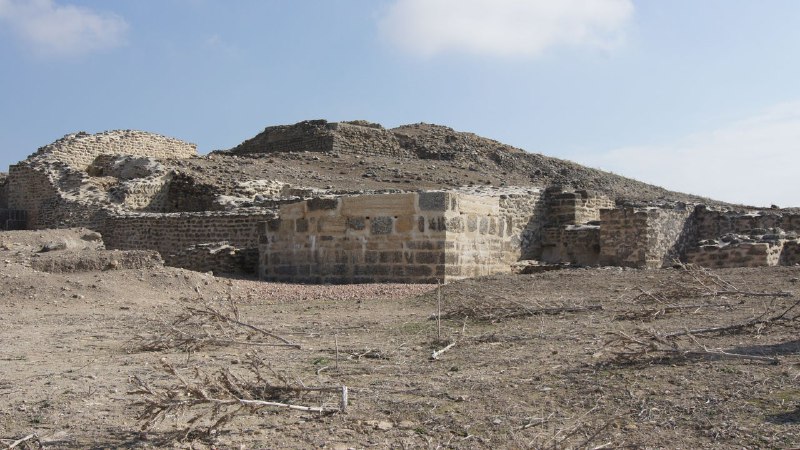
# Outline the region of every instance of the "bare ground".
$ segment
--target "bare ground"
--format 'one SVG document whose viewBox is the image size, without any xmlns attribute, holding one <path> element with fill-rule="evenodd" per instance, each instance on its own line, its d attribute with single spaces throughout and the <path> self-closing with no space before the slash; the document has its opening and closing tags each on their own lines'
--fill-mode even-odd
<svg viewBox="0 0 800 450">
<path fill-rule="evenodd" d="M 441 331 L 437 335 L 435 286 L 383 285 L 335 286 L 301 286 L 216 278 L 210 275 L 170 268 L 112 270 L 61 274 L 41 273 L 30 268 L 30 247 L 5 245 L 0 256 L 0 445 L 35 434 L 16 448 L 137 448 L 784 448 L 800 445 L 800 343 L 794 310 L 774 321 L 800 299 L 800 267 L 724 270 L 715 273 L 745 293 L 791 293 L 793 297 L 753 295 L 731 292 L 684 270 L 575 269 L 532 275 L 497 276 L 449 284 L 443 290 Z M 197 420 L 195 433 L 185 434 L 190 414 L 172 416 L 143 432 L 141 394 L 132 395 L 134 376 L 157 388 L 176 384 L 175 377 L 162 370 L 162 358 L 187 379 L 193 379 L 193 367 L 208 375 L 224 368 L 245 378 L 253 357 L 270 364 L 274 379 L 295 386 L 349 387 L 348 413 L 321 414 L 270 408 L 237 417 L 209 433 L 206 418 Z M 183 347 L 145 352 L 142 342 L 168 334 L 172 322 L 189 307 L 226 309 L 233 300 L 241 320 L 301 345 L 301 349 L 230 343 L 185 351 Z M 300 405 L 336 404 L 336 393 L 290 399 Z M 695 330 L 734 324 L 748 325 L 715 333 Z M 430 353 L 452 342 L 456 344 L 433 361 Z"/>
</svg>

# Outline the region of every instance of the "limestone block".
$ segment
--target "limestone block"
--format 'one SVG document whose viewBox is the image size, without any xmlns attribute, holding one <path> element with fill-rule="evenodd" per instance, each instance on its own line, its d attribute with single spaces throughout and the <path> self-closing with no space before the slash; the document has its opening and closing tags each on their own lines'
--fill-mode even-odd
<svg viewBox="0 0 800 450">
<path fill-rule="evenodd" d="M 340 217 L 328 217 L 320 218 L 317 224 L 318 231 L 324 233 L 343 233 L 347 230 L 348 220 L 343 217 L 339 216 Z"/>
<path fill-rule="evenodd" d="M 280 210 L 279 216 L 284 219 L 296 219 L 301 218 L 305 216 L 307 211 L 307 207 L 306 202 L 298 202 L 294 203 L 281 205 Z"/>
<path fill-rule="evenodd" d="M 492 215 L 498 215 L 500 212 L 499 198 L 495 197 L 468 195 L 456 195 L 457 211 L 463 214 Z"/>
<path fill-rule="evenodd" d="M 341 198 L 341 214 L 345 216 L 389 216 L 412 215 L 416 214 L 415 201 L 416 194 L 386 194 L 382 195 L 365 195 Z"/>
</svg>

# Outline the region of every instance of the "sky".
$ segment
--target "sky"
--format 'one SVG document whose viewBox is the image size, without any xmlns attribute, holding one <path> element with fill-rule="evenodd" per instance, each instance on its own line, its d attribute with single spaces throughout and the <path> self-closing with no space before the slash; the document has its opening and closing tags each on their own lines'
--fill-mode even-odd
<svg viewBox="0 0 800 450">
<path fill-rule="evenodd" d="M 800 4 L 794 0 L 681 0 L 659 1 L 617 0 L 241 0 L 0 0 L 0 171 L 69 132 L 126 129 L 148 130 L 196 143 L 201 153 L 232 147 L 269 126 L 311 119 L 374 121 L 389 127 L 418 122 L 436 123 L 488 137 L 531 151 L 574 161 L 672 189 L 726 201 L 759 206 L 800 206 L 800 178 L 797 174 L 800 139 Z"/>
</svg>

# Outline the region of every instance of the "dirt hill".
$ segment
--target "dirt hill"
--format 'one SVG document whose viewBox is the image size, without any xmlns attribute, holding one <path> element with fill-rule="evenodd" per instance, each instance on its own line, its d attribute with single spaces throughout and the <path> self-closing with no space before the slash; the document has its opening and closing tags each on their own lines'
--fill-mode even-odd
<svg viewBox="0 0 800 450">
<path fill-rule="evenodd" d="M 214 152 L 207 156 L 174 161 L 174 168 L 192 180 L 195 184 L 233 196 L 242 181 L 262 179 L 276 180 L 298 186 L 339 191 L 440 189 L 467 185 L 544 187 L 554 185 L 601 191 L 620 202 L 639 202 L 675 201 L 723 204 L 706 198 L 675 192 L 628 178 L 568 161 L 522 150 L 472 133 L 460 132 L 446 126 L 418 123 L 385 130 L 379 125 L 361 121 L 334 124 L 323 121 L 308 121 L 292 126 L 269 127 L 262 133 L 229 150 Z"/>
</svg>

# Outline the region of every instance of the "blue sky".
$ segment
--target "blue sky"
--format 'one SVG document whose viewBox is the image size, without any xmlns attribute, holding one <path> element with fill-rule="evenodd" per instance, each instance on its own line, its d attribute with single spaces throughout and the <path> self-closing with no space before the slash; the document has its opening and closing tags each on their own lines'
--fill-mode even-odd
<svg viewBox="0 0 800 450">
<path fill-rule="evenodd" d="M 608 0 L 183 0 L 0 0 L 0 170 L 69 132 L 138 128 L 196 142 L 202 152 L 234 146 L 267 126 L 318 118 L 333 120 L 367 119 L 389 127 L 416 122 L 436 123 L 486 136 L 535 152 L 568 159 L 674 189 L 729 201 L 760 205 L 800 206 L 800 182 L 795 161 L 800 155 L 800 4 L 791 0 L 680 0 L 660 1 Z"/>
</svg>

